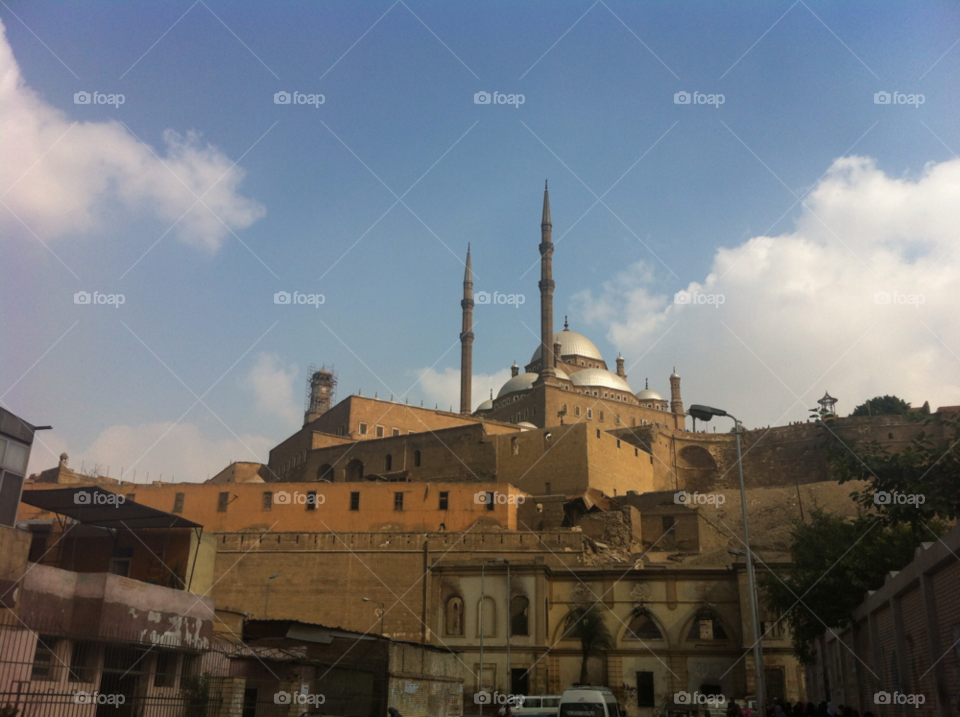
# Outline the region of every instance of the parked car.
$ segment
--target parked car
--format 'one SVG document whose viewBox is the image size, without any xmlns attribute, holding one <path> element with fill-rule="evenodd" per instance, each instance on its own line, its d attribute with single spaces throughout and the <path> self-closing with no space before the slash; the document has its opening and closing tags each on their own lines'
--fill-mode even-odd
<svg viewBox="0 0 960 717">
<path fill-rule="evenodd" d="M 522 701 L 518 701 L 518 704 L 512 707 L 513 713 L 518 717 L 522 715 L 530 717 L 557 717 L 561 698 L 560 696 L 523 696 Z"/>
<path fill-rule="evenodd" d="M 611 690 L 606 687 L 583 685 L 576 685 L 565 690 L 561 697 L 558 717 L 622 717 L 617 701 Z"/>
</svg>

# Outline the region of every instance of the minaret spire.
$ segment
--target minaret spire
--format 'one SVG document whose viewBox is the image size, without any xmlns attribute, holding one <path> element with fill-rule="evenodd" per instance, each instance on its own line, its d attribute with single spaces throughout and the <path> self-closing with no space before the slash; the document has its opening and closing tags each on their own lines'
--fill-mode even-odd
<svg viewBox="0 0 960 717">
<path fill-rule="evenodd" d="M 539 382 L 551 382 L 556 377 L 554 350 L 553 311 L 553 295 L 555 284 L 552 274 L 552 256 L 554 249 L 552 241 L 552 226 L 548 186 L 545 180 L 541 228 L 541 242 L 539 246 L 541 257 L 541 278 L 539 285 L 541 296 L 541 369 Z"/>
<path fill-rule="evenodd" d="M 468 244 L 463 285 L 463 297 L 461 302 L 462 312 L 461 353 L 461 389 L 460 414 L 470 414 L 472 410 L 472 347 L 474 336 L 472 329 L 472 317 L 474 305 L 471 256 L 470 245 Z"/>
</svg>

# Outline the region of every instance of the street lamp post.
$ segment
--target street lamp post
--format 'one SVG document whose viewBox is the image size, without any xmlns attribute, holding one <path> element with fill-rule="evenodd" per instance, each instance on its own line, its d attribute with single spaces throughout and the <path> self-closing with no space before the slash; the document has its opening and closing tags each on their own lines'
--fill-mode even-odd
<svg viewBox="0 0 960 717">
<path fill-rule="evenodd" d="M 688 414 L 703 421 L 710 421 L 714 416 L 731 418 L 735 425 L 737 456 L 741 501 L 749 598 L 754 639 L 753 651 L 755 666 L 755 694 L 758 714 L 763 716 L 765 708 L 765 691 L 762 646 L 762 637 L 759 626 L 759 609 L 752 551 L 750 544 L 740 437 L 741 424 L 736 417 L 721 409 L 696 404 L 690 406 Z"/>
<path fill-rule="evenodd" d="M 374 603 L 379 606 L 380 614 L 380 633 L 382 637 L 384 634 L 384 618 L 385 616 L 384 603 L 379 601 L 373 600 L 364 596 L 361 601 Z"/>
<path fill-rule="evenodd" d="M 265 602 L 264 619 L 268 619 L 269 600 L 269 596 L 271 581 L 280 575 L 275 573 L 269 576 L 266 584 L 265 597 Z"/>
</svg>

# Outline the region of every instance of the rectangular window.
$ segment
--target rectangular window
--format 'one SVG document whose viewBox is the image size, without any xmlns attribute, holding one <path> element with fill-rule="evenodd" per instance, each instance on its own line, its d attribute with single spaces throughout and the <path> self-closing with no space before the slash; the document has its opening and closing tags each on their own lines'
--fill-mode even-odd
<svg viewBox="0 0 960 717">
<path fill-rule="evenodd" d="M 546 481 L 545 486 L 545 494 L 549 495 L 553 494 L 551 492 L 551 483 Z"/>
<path fill-rule="evenodd" d="M 601 431 L 602 430 L 598 429 L 596 431 L 596 436 L 598 439 L 601 438 Z"/>
<path fill-rule="evenodd" d="M 654 679 L 654 672 L 636 672 L 637 685 L 638 707 L 655 707 Z"/>
<path fill-rule="evenodd" d="M 217 512 L 226 512 L 229 499 L 229 492 L 220 492 L 218 495 Z"/>
<path fill-rule="evenodd" d="M 47 681 L 54 680 L 54 670 L 56 659 L 55 652 L 57 639 L 53 636 L 45 635 L 40 635 L 37 640 L 31 674 L 31 680 L 43 680 Z"/>
<path fill-rule="evenodd" d="M 174 651 L 158 650 L 157 653 L 154 677 L 154 687 L 173 687 L 175 682 L 176 672 L 176 661 L 177 655 Z"/>
<path fill-rule="evenodd" d="M 308 491 L 307 493 L 306 510 L 315 510 L 317 505 L 317 491 Z"/>
<path fill-rule="evenodd" d="M 182 513 L 184 508 L 185 494 L 183 493 L 176 493 L 174 502 L 173 513 Z"/>
<path fill-rule="evenodd" d="M 605 412 L 601 411 L 599 413 L 599 421 L 604 421 L 604 413 Z"/>
<path fill-rule="evenodd" d="M 394 498 L 393 507 L 394 511 L 402 511 L 403 509 L 404 496 L 403 492 L 394 492 Z"/>
<path fill-rule="evenodd" d="M 135 493 L 131 493 L 126 495 L 126 500 L 130 502 L 135 502 L 136 500 L 136 495 Z"/>
<path fill-rule="evenodd" d="M 70 666 L 68 678 L 70 682 L 80 682 L 89 683 L 94 681 L 95 672 L 94 668 L 95 644 L 90 642 L 78 641 L 74 641 L 72 648 Z"/>
<path fill-rule="evenodd" d="M 439 503 L 438 510 L 448 510 L 449 506 L 449 491 L 441 491 L 439 494 Z"/>
<path fill-rule="evenodd" d="M 581 415 L 581 410 L 579 406 L 575 406 L 575 415 L 576 417 L 580 417 Z"/>
<path fill-rule="evenodd" d="M 273 493 L 269 491 L 265 491 L 262 495 L 262 510 L 267 511 L 272 510 L 273 500 Z"/>
<path fill-rule="evenodd" d="M 400 429 L 396 428 L 392 428 L 392 436 L 399 436 L 400 434 Z"/>
<path fill-rule="evenodd" d="M 356 491 L 350 493 L 350 511 L 358 511 L 360 506 L 360 492 Z"/>
<path fill-rule="evenodd" d="M 367 424 L 362 422 L 360 424 L 359 422 L 359 427 L 358 431 L 360 435 L 367 435 Z"/>
<path fill-rule="evenodd" d="M 485 506 L 487 511 L 493 511 L 495 508 L 495 492 L 486 492 L 486 497 Z"/>
<path fill-rule="evenodd" d="M 375 433 L 377 438 L 382 438 L 384 435 L 384 427 L 379 425 L 377 425 L 375 429 Z"/>
</svg>

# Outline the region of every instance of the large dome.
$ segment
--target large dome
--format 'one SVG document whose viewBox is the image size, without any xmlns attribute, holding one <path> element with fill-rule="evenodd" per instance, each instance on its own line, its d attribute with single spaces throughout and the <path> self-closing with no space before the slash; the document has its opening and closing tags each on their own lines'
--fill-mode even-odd
<svg viewBox="0 0 960 717">
<path fill-rule="evenodd" d="M 533 383 L 537 380 L 539 374 L 531 372 L 520 374 L 511 378 L 502 386 L 497 395 L 498 399 L 510 393 L 526 390 L 532 387 Z"/>
<path fill-rule="evenodd" d="M 492 399 L 487 399 L 480 404 L 477 408 L 475 412 L 488 411 L 493 409 L 493 403 Z"/>
<path fill-rule="evenodd" d="M 632 389 L 626 381 L 616 374 L 605 369 L 595 368 L 588 368 L 575 372 L 570 378 L 575 386 L 594 387 L 600 387 L 624 391 L 632 394 Z"/>
<path fill-rule="evenodd" d="M 603 362 L 603 357 L 598 349 L 591 340 L 579 333 L 568 330 L 564 330 L 554 335 L 554 343 L 559 343 L 561 347 L 560 356 L 578 355 L 597 360 Z M 541 358 L 542 346 L 538 346 L 531 359 L 531 363 L 538 361 Z"/>
<path fill-rule="evenodd" d="M 639 400 L 648 400 L 663 401 L 665 400 L 660 394 L 653 390 L 648 388 L 646 388 L 635 394 Z"/>
</svg>

